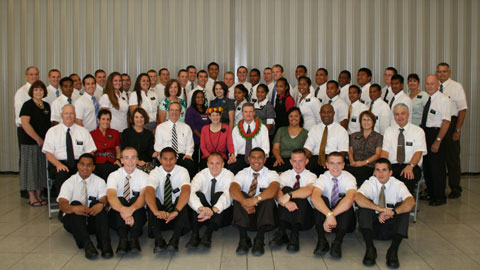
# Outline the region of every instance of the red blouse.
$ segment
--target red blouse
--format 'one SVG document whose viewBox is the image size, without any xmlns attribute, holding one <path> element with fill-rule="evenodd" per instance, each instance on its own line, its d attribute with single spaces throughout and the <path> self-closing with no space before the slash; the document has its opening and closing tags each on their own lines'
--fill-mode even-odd
<svg viewBox="0 0 480 270">
<path fill-rule="evenodd" d="M 220 131 L 214 132 L 210 131 L 210 125 L 204 125 L 201 132 L 200 145 L 202 153 L 202 158 L 206 158 L 213 152 L 217 152 L 221 154 L 224 159 L 227 159 L 227 148 L 229 153 L 234 153 L 234 148 L 232 136 L 230 128 L 227 124 L 222 124 Z"/>
<path fill-rule="evenodd" d="M 96 164 L 103 164 L 107 162 L 114 163 L 116 159 L 116 147 L 121 145 L 120 135 L 117 130 L 108 128 L 104 136 L 98 127 L 97 129 L 91 131 L 91 135 L 95 143 L 97 150 L 95 153 Z"/>
</svg>

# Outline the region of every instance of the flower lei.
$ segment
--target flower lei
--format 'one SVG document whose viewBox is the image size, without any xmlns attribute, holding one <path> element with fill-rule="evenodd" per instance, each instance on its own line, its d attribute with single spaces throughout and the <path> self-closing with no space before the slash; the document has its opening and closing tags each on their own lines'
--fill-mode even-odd
<svg viewBox="0 0 480 270">
<path fill-rule="evenodd" d="M 248 134 L 246 132 L 243 128 L 243 126 L 244 120 L 242 119 L 237 125 L 238 128 L 240 132 L 241 137 L 245 139 L 246 140 L 251 140 L 259 134 L 261 127 L 262 123 L 261 119 L 257 118 L 254 119 L 256 126 L 252 133 Z"/>
</svg>

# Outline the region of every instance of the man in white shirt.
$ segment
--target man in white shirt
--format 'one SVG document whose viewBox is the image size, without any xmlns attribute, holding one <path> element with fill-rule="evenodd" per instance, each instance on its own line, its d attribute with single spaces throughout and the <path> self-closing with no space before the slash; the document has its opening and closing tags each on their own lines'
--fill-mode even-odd
<svg viewBox="0 0 480 270">
<path fill-rule="evenodd" d="M 391 99 L 389 101 L 389 105 L 392 111 L 392 115 L 393 116 L 393 109 L 396 105 L 401 103 L 405 104 L 408 108 L 409 116 L 410 114 L 409 121 L 410 123 L 412 120 L 413 105 L 412 101 L 409 96 L 405 93 L 403 89 L 404 85 L 404 77 L 398 74 L 393 76 L 391 80 L 391 84 L 393 95 Z M 394 121 L 393 122 L 393 117 L 392 117 L 391 124 L 392 125 Z"/>
<path fill-rule="evenodd" d="M 340 72 L 338 76 L 338 81 L 340 89 L 340 96 L 344 101 L 347 105 L 350 105 L 350 101 L 348 96 L 351 79 L 351 74 L 348 70 L 344 70 Z"/>
<path fill-rule="evenodd" d="M 425 155 L 423 168 L 424 176 L 427 186 L 427 192 L 431 199 L 430 206 L 438 206 L 446 203 L 446 198 L 445 194 L 446 182 L 445 149 L 444 139 L 449 128 L 451 116 L 450 107 L 450 98 L 439 91 L 439 82 L 435 75 L 431 74 L 426 77 L 425 84 L 425 91 L 429 94 L 429 98 L 424 107 L 421 125 L 425 133 L 428 154 Z"/>
<path fill-rule="evenodd" d="M 60 211 L 64 212 L 63 222 L 64 228 L 73 235 L 78 248 L 84 248 L 86 258 L 91 259 L 98 257 L 98 252 L 91 240 L 89 234 L 96 233 L 97 246 L 101 249 L 101 254 L 103 258 L 110 258 L 114 255 L 111 245 L 110 236 L 107 213 L 105 209 L 108 203 L 106 194 L 107 192 L 105 181 L 92 173 L 95 167 L 95 159 L 93 155 L 86 153 L 80 156 L 79 161 L 77 165 L 78 173 L 66 180 L 61 189 L 57 199 Z"/>
<path fill-rule="evenodd" d="M 119 243 L 116 252 L 117 255 L 123 255 L 128 252 L 137 253 L 141 251 L 140 245 L 138 239 L 146 222 L 145 197 L 145 191 L 149 175 L 136 168 L 136 163 L 138 159 L 137 151 L 131 147 L 127 147 L 122 150 L 121 157 L 121 162 L 123 166 L 110 174 L 107 180 L 107 193 L 108 201 L 111 207 L 109 214 L 109 219 L 111 228 L 118 232 L 119 238 Z"/>
<path fill-rule="evenodd" d="M 192 234 L 191 238 L 187 244 L 186 248 L 195 248 L 199 245 L 210 249 L 212 233 L 216 230 L 221 227 L 227 226 L 231 224 L 232 208 L 230 207 L 232 202 L 230 197 L 229 190 L 230 185 L 234 178 L 234 174 L 224 168 L 224 161 L 220 153 L 215 152 L 208 155 L 207 165 L 208 167 L 199 172 L 193 179 L 191 183 L 192 187 L 188 204 L 191 208 Z M 207 228 L 200 239 L 199 229 L 204 224 Z"/>
<path fill-rule="evenodd" d="M 213 91 L 213 86 L 215 82 L 215 81 L 219 80 L 218 76 L 219 72 L 219 66 L 216 62 L 212 62 L 208 64 L 207 69 L 209 76 L 206 86 L 207 89 L 209 89 Z"/>
<path fill-rule="evenodd" d="M 269 87 L 269 91 L 270 95 L 268 97 L 269 100 L 271 100 L 271 93 L 275 85 L 275 83 L 273 80 L 272 72 L 272 68 L 268 67 L 266 67 L 263 72 L 263 76 L 265 84 Z"/>
<path fill-rule="evenodd" d="M 154 253 L 166 250 L 174 252 L 178 250 L 179 239 L 182 233 L 188 231 L 190 227 L 188 216 L 188 208 L 186 207 L 190 196 L 190 178 L 186 169 L 177 165 L 177 155 L 175 150 L 171 147 L 167 147 L 162 149 L 159 156 L 160 166 L 151 171 L 145 193 L 145 201 L 148 206 L 149 227 L 151 227 L 155 240 Z M 173 233 L 168 245 L 164 241 L 161 230 L 173 229 Z"/>
<path fill-rule="evenodd" d="M 190 90 L 191 91 L 196 87 L 195 82 L 197 78 L 197 70 L 195 66 L 191 65 L 188 65 L 186 69 L 188 74 L 187 77 L 188 77 L 188 81 L 186 87 L 187 94 Z M 208 75 L 206 76 L 208 77 Z M 208 80 L 208 78 L 206 79 Z"/>
<path fill-rule="evenodd" d="M 55 178 L 55 185 L 57 193 L 59 192 L 62 184 L 72 175 L 76 173 L 77 169 L 76 163 L 81 154 L 88 153 L 93 154 L 97 148 L 88 130 L 75 124 L 75 109 L 73 105 L 67 104 L 62 109 L 61 117 L 63 122 L 49 129 L 46 134 L 42 152 L 44 152 L 49 163 L 48 169 L 50 178 Z"/>
<path fill-rule="evenodd" d="M 96 83 L 95 79 L 91 74 L 87 74 L 83 79 L 83 83 L 85 92 L 81 97 L 74 102 L 76 113 L 76 124 L 84 127 L 90 132 L 97 128 L 97 116 L 100 109 L 100 106 L 94 94 L 96 87 Z"/>
<path fill-rule="evenodd" d="M 244 169 L 236 175 L 229 189 L 230 195 L 233 200 L 233 225 L 238 228 L 240 235 L 240 240 L 236 252 L 238 254 L 247 254 L 251 246 L 252 248 L 252 254 L 256 256 L 264 255 L 264 233 L 271 230 L 275 227 L 275 209 L 276 207 L 274 198 L 278 191 L 279 187 L 279 177 L 277 173 L 264 167 L 267 157 L 264 151 L 261 148 L 257 147 L 251 150 L 248 158 L 250 166 Z M 258 230 L 254 241 L 253 248 L 250 238 L 248 237 L 247 230 Z"/>
<path fill-rule="evenodd" d="M 302 65 L 298 65 L 296 68 L 295 72 L 295 76 L 297 81 L 297 85 L 294 88 L 290 89 L 290 94 L 294 99 L 296 103 L 298 101 L 299 95 L 298 86 L 300 77 L 304 76 L 307 77 L 308 75 L 306 66 Z"/>
<path fill-rule="evenodd" d="M 184 69 L 182 69 L 178 71 L 178 78 L 177 78 L 180 85 L 180 95 L 179 97 L 185 101 L 186 101 L 187 95 L 186 88 L 185 88 L 188 82 L 188 74 L 186 70 Z"/>
<path fill-rule="evenodd" d="M 392 176 L 392 171 L 391 164 L 387 159 L 381 158 L 375 163 L 374 175 L 368 180 L 364 182 L 355 195 L 354 199 L 359 208 L 358 212 L 359 222 L 359 229 L 363 236 L 366 246 L 366 252 L 362 263 L 367 266 L 372 266 L 376 264 L 377 251 L 374 245 L 373 239 L 386 240 L 392 240 L 391 244 L 387 252 L 386 259 L 387 266 L 391 268 L 398 268 L 400 264 L 398 258 L 398 250 L 402 239 L 408 237 L 409 216 L 411 211 L 415 205 L 415 200 L 404 184 Z"/>
<path fill-rule="evenodd" d="M 386 103 L 390 103 L 389 102 L 394 95 L 391 85 L 391 80 L 393 76 L 398 74 L 397 70 L 393 67 L 387 67 L 384 72 L 384 80 L 386 84 L 386 86 L 382 88 L 382 92 L 381 97 Z"/>
<path fill-rule="evenodd" d="M 228 89 L 226 97 L 233 99 L 234 97 L 234 89 L 236 84 L 234 82 L 234 73 L 230 71 L 228 71 L 224 73 L 224 83 L 227 85 Z"/>
<path fill-rule="evenodd" d="M 163 101 L 165 98 L 165 94 L 164 90 L 166 85 L 170 79 L 170 74 L 168 69 L 164 68 L 163 68 L 158 71 L 159 76 L 159 82 L 155 88 L 155 91 L 159 102 Z"/>
<path fill-rule="evenodd" d="M 47 95 L 43 100 L 51 105 L 52 105 L 53 101 L 61 95 L 61 92 L 59 88 L 59 84 L 61 79 L 62 79 L 60 71 L 57 69 L 51 69 L 48 74 L 48 79 L 50 83 L 47 87 Z"/>
<path fill-rule="evenodd" d="M 375 125 L 374 130 L 382 135 L 384 135 L 385 130 L 390 126 L 392 114 L 390 108 L 386 102 L 381 99 L 381 86 L 378 84 L 372 84 L 369 91 L 369 96 L 371 100 L 370 104 L 368 105 L 369 111 L 373 113 L 376 117 L 376 121 Z"/>
<path fill-rule="evenodd" d="M 82 87 L 82 80 L 80 76 L 78 74 L 74 73 L 72 75 L 71 73 L 69 77 L 72 79 L 73 83 L 74 93 L 77 97 L 77 99 L 83 94 Z"/>
<path fill-rule="evenodd" d="M 122 92 L 128 95 L 130 94 L 131 80 L 130 76 L 126 73 L 122 73 L 124 74 L 121 74 L 122 84 Z"/>
<path fill-rule="evenodd" d="M 73 104 L 74 99 L 73 98 L 73 81 L 69 77 L 65 77 L 61 79 L 60 84 L 61 93 L 51 104 L 51 120 L 53 125 L 55 125 L 59 123 L 61 123 L 62 119 L 60 115 L 62 110 L 63 106 L 67 104 Z"/>
<path fill-rule="evenodd" d="M 305 168 L 309 161 L 306 156 L 306 152 L 302 149 L 297 149 L 292 151 L 290 161 L 292 168 L 282 173 L 280 177 L 280 189 L 276 195 L 276 199 L 279 205 L 278 210 L 279 228 L 272 239 L 269 244 L 272 247 L 278 247 L 285 243 L 287 244 L 287 250 L 292 251 L 299 251 L 299 230 L 309 230 L 313 225 L 313 210 L 309 200 L 313 189 L 313 185 L 317 178 L 315 174 L 312 173 Z M 286 230 L 288 225 L 290 225 L 291 231 L 290 237 L 287 236 Z"/>
<path fill-rule="evenodd" d="M 349 143 L 349 139 L 347 131 L 344 128 L 334 121 L 334 114 L 335 114 L 333 106 L 329 104 L 326 104 L 321 107 L 320 114 L 322 122 L 314 127 L 309 131 L 307 139 L 304 146 L 309 161 L 306 167 L 307 169 L 318 176 L 325 172 L 326 168 L 326 155 L 332 152 L 341 152 L 344 156 L 348 153 Z"/>
<path fill-rule="evenodd" d="M 267 155 L 270 151 L 270 146 L 267 127 L 259 122 L 258 118 L 255 118 L 255 113 L 254 104 L 246 102 L 242 107 L 242 113 L 243 119 L 232 129 L 232 136 L 235 152 L 234 162 L 229 165 L 228 169 L 235 174 L 249 166 L 248 159 L 250 151 L 254 148 L 259 147 L 263 149 Z"/>
<path fill-rule="evenodd" d="M 95 74 L 96 84 L 96 88 L 94 96 L 99 100 L 103 94 L 103 90 L 105 86 L 106 82 L 106 73 L 104 70 L 100 69 L 98 69 L 97 71 L 96 69 L 94 76 Z"/>
<path fill-rule="evenodd" d="M 460 83 L 455 81 L 450 78 L 451 74 L 450 66 L 446 63 L 441 63 L 437 65 L 436 75 L 441 84 L 439 91 L 450 97 L 451 105 L 450 111 L 452 115 L 450 127 L 445 137 L 446 153 L 446 162 L 448 173 L 448 183 L 452 192 L 448 195 L 448 198 L 455 199 L 461 196 L 462 189 L 460 185 L 461 176 L 460 151 L 460 139 L 461 131 L 466 115 L 468 107 L 464 88 Z"/>
<path fill-rule="evenodd" d="M 360 125 L 360 121 L 359 116 L 363 111 L 367 111 L 369 109 L 361 100 L 361 91 L 359 87 L 355 85 L 351 85 L 349 89 L 349 98 L 351 103 L 348 107 L 348 111 L 347 115 L 348 119 L 348 133 L 351 134 L 357 132 L 361 130 Z"/>
<path fill-rule="evenodd" d="M 386 129 L 384 136 L 381 157 L 386 158 L 392 163 L 393 172 L 393 176 L 403 182 L 412 194 L 416 186 L 421 177 L 421 168 L 423 155 L 427 154 L 425 135 L 424 131 L 419 127 L 408 122 L 409 114 L 408 108 L 405 104 L 399 103 L 393 109 L 395 123 Z"/>
<path fill-rule="evenodd" d="M 365 68 L 360 68 L 357 74 L 357 82 L 359 85 L 361 89 L 361 99 L 363 103 L 367 104 L 370 102 L 369 93 L 369 89 L 371 85 L 371 83 L 372 73 L 370 69 L 363 67 Z"/>
<path fill-rule="evenodd" d="M 253 86 L 249 89 L 249 98 L 251 103 L 255 103 L 257 100 L 256 91 L 257 93 L 257 87 L 259 86 L 260 78 L 260 72 L 257 68 L 253 68 L 250 72 L 249 76 L 250 82 L 252 85 Z M 267 101 L 268 99 L 268 92 L 267 94 Z"/>
<path fill-rule="evenodd" d="M 347 232 L 352 232 L 356 229 L 355 215 L 353 207 L 353 200 L 357 188 L 355 177 L 348 172 L 343 170 L 345 165 L 344 158 L 342 154 L 338 152 L 333 152 L 328 155 L 326 164 L 328 171 L 321 175 L 315 183 L 311 199 L 314 206 L 315 223 L 318 236 L 318 240 L 317 245 L 314 251 L 314 255 L 322 255 L 330 250 L 330 255 L 335 258 L 342 258 L 341 246 L 344 237 Z M 336 232 L 335 238 L 330 249 L 329 245 L 324 232 Z"/>
<path fill-rule="evenodd" d="M 334 107 L 335 113 L 335 122 L 336 122 L 346 129 L 348 128 L 348 113 L 349 107 L 343 100 L 340 96 L 339 83 L 334 80 L 330 80 L 327 84 L 326 92 L 327 98 L 325 99 L 323 104 L 330 104 Z"/>
<path fill-rule="evenodd" d="M 166 147 L 172 147 L 177 152 L 178 158 L 177 164 L 187 169 L 191 179 L 196 173 L 196 166 L 192 158 L 194 147 L 193 134 L 190 126 L 182 122 L 178 121 L 181 113 L 181 105 L 177 102 L 171 102 L 168 110 L 169 120 L 166 121 L 158 125 L 156 130 L 154 149 L 157 152 L 161 152 Z"/>
<path fill-rule="evenodd" d="M 245 66 L 241 66 L 237 68 L 237 84 L 241 84 L 244 85 L 249 91 L 252 87 L 252 85 L 251 83 L 247 81 L 248 71 L 248 70 Z"/>
<path fill-rule="evenodd" d="M 326 90 L 327 86 L 328 77 L 328 73 L 327 69 L 323 68 L 319 68 L 316 72 L 315 77 L 315 81 L 317 85 L 317 88 L 315 88 L 314 95 L 316 97 L 320 100 L 321 103 L 325 103 L 324 102 L 327 98 Z"/>
<path fill-rule="evenodd" d="M 205 98 L 205 106 L 209 107 L 208 106 L 210 101 L 214 99 L 215 99 L 215 97 L 212 90 L 208 89 L 207 90 L 206 84 L 208 80 L 208 75 L 206 71 L 204 70 L 200 70 L 197 74 L 197 86 L 191 91 L 187 91 L 187 99 L 184 101 L 187 103 L 187 107 L 191 106 L 193 93 L 197 90 L 201 90 L 204 94 Z"/>
<path fill-rule="evenodd" d="M 157 72 L 155 70 L 151 69 L 147 71 L 147 75 L 149 76 L 150 80 L 150 87 L 153 88 L 157 85 L 158 77 Z"/>
</svg>

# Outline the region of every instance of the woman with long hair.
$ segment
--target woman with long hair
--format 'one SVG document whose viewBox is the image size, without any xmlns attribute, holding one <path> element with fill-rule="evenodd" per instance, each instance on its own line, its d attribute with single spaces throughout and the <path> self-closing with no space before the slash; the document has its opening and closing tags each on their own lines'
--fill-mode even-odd
<svg viewBox="0 0 480 270">
<path fill-rule="evenodd" d="M 150 86 L 150 79 L 147 73 L 140 73 L 137 78 L 134 87 L 133 92 L 130 96 L 129 101 L 129 109 L 130 115 L 136 108 L 140 107 L 144 109 L 148 114 L 150 121 L 146 123 L 146 127 L 151 131 L 155 129 L 157 124 L 158 106 L 159 101 L 155 92 Z"/>
<path fill-rule="evenodd" d="M 210 107 L 222 107 L 221 123 L 227 124 L 232 131 L 234 125 L 235 115 L 235 105 L 233 100 L 227 97 L 228 87 L 225 83 L 220 81 L 216 81 L 213 86 L 214 94 L 216 98 L 210 102 Z"/>
<path fill-rule="evenodd" d="M 113 72 L 108 76 L 104 91 L 99 102 L 101 109 L 106 109 L 110 111 L 112 115 L 111 124 L 111 128 L 116 130 L 120 132 L 124 130 L 128 125 L 127 121 L 128 109 L 128 101 L 125 95 L 121 93 L 122 83 L 121 74 L 117 72 Z"/>
<path fill-rule="evenodd" d="M 190 106 L 187 110 L 185 120 L 192 130 L 193 134 L 194 144 L 194 150 L 193 159 L 195 162 L 199 162 L 200 154 L 200 140 L 202 128 L 210 123 L 210 119 L 206 113 L 207 108 L 205 104 L 205 96 L 203 90 L 195 90 L 191 98 Z"/>
</svg>

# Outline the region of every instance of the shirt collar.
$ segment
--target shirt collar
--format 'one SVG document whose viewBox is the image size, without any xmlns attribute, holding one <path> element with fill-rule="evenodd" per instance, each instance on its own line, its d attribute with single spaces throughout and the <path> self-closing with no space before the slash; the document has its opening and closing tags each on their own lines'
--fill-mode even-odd
<svg viewBox="0 0 480 270">
<path fill-rule="evenodd" d="M 263 175 L 265 171 L 265 166 L 263 166 L 263 168 L 259 171 L 254 171 L 250 165 L 249 170 L 250 168 L 250 174 L 253 178 L 253 173 L 259 173 L 259 176 Z"/>
<path fill-rule="evenodd" d="M 134 178 L 138 169 L 136 167 L 134 170 L 131 174 L 127 174 L 127 173 L 123 167 L 122 166 L 122 170 L 121 171 L 124 177 L 127 177 L 125 176 L 129 175 L 132 177 L 130 178 Z"/>
<path fill-rule="evenodd" d="M 258 105 L 258 108 L 262 106 L 265 106 L 267 104 L 268 100 L 266 97 L 264 100 L 260 102 L 257 100 L 255 103 L 255 105 Z"/>
<path fill-rule="evenodd" d="M 253 121 L 249 124 L 247 124 L 247 122 L 245 121 L 243 121 L 243 127 L 245 131 L 246 132 L 248 128 L 249 125 L 250 125 L 251 132 L 253 132 L 254 128 L 255 130 L 256 124 L 255 120 L 251 120 Z"/>
<path fill-rule="evenodd" d="M 62 126 L 62 127 L 65 133 L 66 133 L 68 128 L 70 128 L 71 131 L 73 131 L 75 126 L 75 122 L 71 127 L 67 127 L 63 122 L 59 124 Z"/>
<path fill-rule="evenodd" d="M 400 97 L 405 94 L 404 90 L 403 89 L 396 94 L 394 96 L 396 99 Z"/>
</svg>

